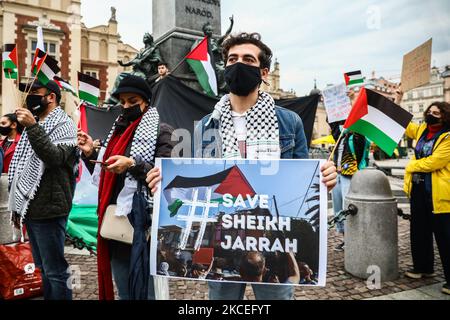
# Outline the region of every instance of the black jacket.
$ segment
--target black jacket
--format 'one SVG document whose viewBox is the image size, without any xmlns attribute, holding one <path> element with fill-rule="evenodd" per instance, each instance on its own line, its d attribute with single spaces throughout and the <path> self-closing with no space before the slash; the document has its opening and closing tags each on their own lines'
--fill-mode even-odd
<svg viewBox="0 0 450 320">
<path fill-rule="evenodd" d="M 75 190 L 76 180 L 76 175 L 74 171 L 78 163 L 79 159 L 77 148 L 68 146 L 61 145 L 57 146 L 51 142 L 49 137 L 45 131 L 38 123 L 27 129 L 29 141 L 36 155 L 44 162 L 45 170 L 38 189 L 34 199 L 30 202 L 26 217 L 33 220 L 42 220 L 68 216 L 72 208 L 72 202 Z"/>
</svg>

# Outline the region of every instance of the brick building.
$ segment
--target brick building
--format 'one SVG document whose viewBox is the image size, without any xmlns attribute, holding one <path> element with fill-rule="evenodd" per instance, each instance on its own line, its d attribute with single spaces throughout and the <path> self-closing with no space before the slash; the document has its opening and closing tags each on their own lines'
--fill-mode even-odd
<svg viewBox="0 0 450 320">
<path fill-rule="evenodd" d="M 89 28 L 82 23 L 80 14 L 81 0 L 1 0 L 0 5 L 0 44 L 11 43 L 17 43 L 19 52 L 19 68 L 21 77 L 29 77 L 32 60 L 37 43 L 37 34 L 36 30 L 39 25 L 43 28 L 44 44 L 47 53 L 60 62 L 61 72 L 61 77 L 70 81 L 73 86 L 77 86 L 77 71 L 89 74 L 101 80 L 101 99 L 105 99 L 117 76 L 123 70 L 116 61 L 122 59 L 126 61 L 135 56 L 137 50 L 121 41 L 117 29 L 117 22 L 113 13 L 107 24 Z M 15 109 L 15 100 L 10 81 L 6 81 L 2 73 L 0 89 L 0 114 L 5 114 Z M 63 94 L 62 105 L 70 116 L 75 110 L 74 98 L 69 94 Z M 110 12 L 100 13 L 106 17 L 110 16 Z"/>
</svg>

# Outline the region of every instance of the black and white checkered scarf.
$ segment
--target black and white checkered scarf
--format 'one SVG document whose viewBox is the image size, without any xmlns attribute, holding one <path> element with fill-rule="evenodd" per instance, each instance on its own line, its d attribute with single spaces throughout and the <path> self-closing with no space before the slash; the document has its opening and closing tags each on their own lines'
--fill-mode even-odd
<svg viewBox="0 0 450 320">
<path fill-rule="evenodd" d="M 147 163 L 153 163 L 156 152 L 156 147 L 159 133 L 160 117 L 156 108 L 151 107 L 144 115 L 134 135 L 131 147 L 130 156 L 134 159 L 140 158 Z M 127 173 L 124 186 L 118 197 L 117 202 L 116 216 L 126 216 L 131 212 L 134 193 L 137 191 L 137 182 L 130 173 Z M 112 128 L 104 146 L 101 150 L 98 157 L 98 161 L 105 161 L 108 159 L 103 159 L 106 149 L 111 138 L 116 129 L 117 120 Z M 101 166 L 97 165 L 94 172 L 93 178 L 94 184 L 99 185 Z"/>
<path fill-rule="evenodd" d="M 18 144 L 9 169 L 9 187 L 10 191 L 9 198 L 9 210 L 14 213 L 19 214 L 23 220 L 25 218 L 30 202 L 33 200 L 38 189 L 45 170 L 45 164 L 39 158 L 31 146 L 26 130 L 25 130 Z M 48 135 L 51 142 L 56 145 L 77 146 L 77 129 L 74 123 L 64 111 L 58 106 L 40 124 Z"/>
<path fill-rule="evenodd" d="M 273 156 L 274 153 L 280 153 L 280 144 L 278 119 L 276 115 L 275 106 L 275 102 L 269 94 L 261 91 L 256 105 L 251 108 L 246 114 L 247 138 L 246 142 L 247 150 L 256 150 L 256 152 L 252 152 L 250 156 L 253 160 L 265 159 Z M 241 154 L 239 150 L 238 141 L 233 121 L 231 103 L 228 95 L 225 95 L 216 106 L 215 110 L 221 114 L 220 118 L 221 122 L 220 130 L 220 134 L 222 141 L 222 157 L 225 159 L 238 159 L 242 158 Z"/>
</svg>

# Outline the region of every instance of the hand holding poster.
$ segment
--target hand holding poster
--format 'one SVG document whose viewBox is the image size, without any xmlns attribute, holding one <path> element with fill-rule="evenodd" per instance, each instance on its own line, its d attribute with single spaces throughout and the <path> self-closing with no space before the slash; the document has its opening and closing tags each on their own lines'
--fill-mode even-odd
<svg viewBox="0 0 450 320">
<path fill-rule="evenodd" d="M 164 179 L 155 195 L 151 244 L 151 274 L 166 277 L 212 281 L 263 283 L 277 285 L 325 285 L 326 271 L 327 205 L 326 187 L 320 182 L 321 160 L 242 161 L 175 159 L 158 159 L 156 166 L 160 168 Z"/>
<path fill-rule="evenodd" d="M 432 52 L 432 38 L 425 43 L 406 55 L 404 57 L 402 76 L 402 91 L 407 92 L 411 90 L 427 84 L 430 82 L 430 75 Z"/>
<path fill-rule="evenodd" d="M 328 117 L 328 123 L 333 123 L 341 121 L 346 120 L 351 111 L 352 107 L 351 101 L 347 94 L 347 88 L 345 84 L 334 86 L 327 88 L 323 90 L 322 94 L 324 98 L 324 103 Z"/>
</svg>

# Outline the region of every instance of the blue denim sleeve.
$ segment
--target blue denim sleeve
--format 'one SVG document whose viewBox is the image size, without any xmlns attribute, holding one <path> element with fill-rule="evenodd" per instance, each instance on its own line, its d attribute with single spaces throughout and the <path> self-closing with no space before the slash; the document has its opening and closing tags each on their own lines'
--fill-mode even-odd
<svg viewBox="0 0 450 320">
<path fill-rule="evenodd" d="M 301 118 L 297 115 L 296 119 L 295 130 L 295 147 L 293 157 L 295 159 L 309 159 L 309 148 L 308 148 L 306 136 L 304 130 L 304 126 L 302 121 Z"/>
</svg>

